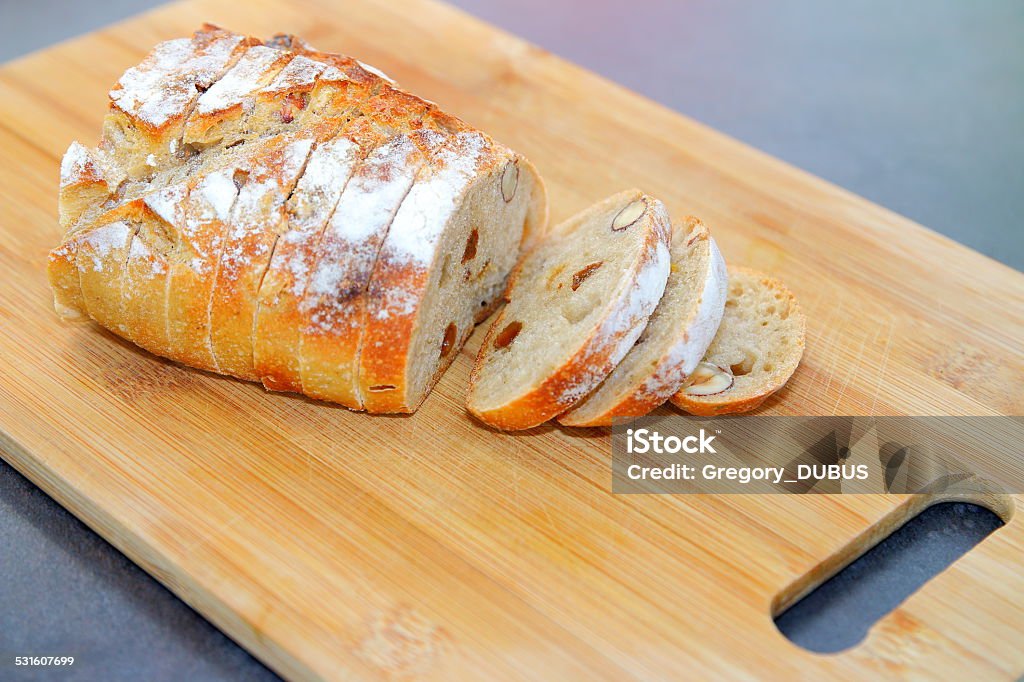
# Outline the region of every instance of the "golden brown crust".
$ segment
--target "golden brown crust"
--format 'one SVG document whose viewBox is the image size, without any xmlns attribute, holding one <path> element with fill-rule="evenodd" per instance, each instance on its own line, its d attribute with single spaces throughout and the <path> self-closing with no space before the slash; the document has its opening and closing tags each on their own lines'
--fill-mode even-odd
<svg viewBox="0 0 1024 682">
<path fill-rule="evenodd" d="M 246 172 L 229 219 L 211 294 L 210 311 L 211 347 L 221 372 L 243 379 L 258 381 L 259 377 L 255 370 L 253 352 L 253 336 L 259 289 L 273 250 L 284 215 L 285 201 L 301 174 L 315 141 L 311 134 L 284 136 L 269 142 L 252 161 Z"/>
</svg>

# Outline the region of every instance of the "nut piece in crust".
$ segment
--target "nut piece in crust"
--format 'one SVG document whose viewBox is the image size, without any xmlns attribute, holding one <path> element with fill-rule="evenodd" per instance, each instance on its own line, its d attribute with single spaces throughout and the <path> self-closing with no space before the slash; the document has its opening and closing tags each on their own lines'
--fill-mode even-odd
<svg viewBox="0 0 1024 682">
<path fill-rule="evenodd" d="M 638 222 L 645 213 L 647 208 L 646 202 L 641 198 L 625 206 L 613 219 L 611 227 L 613 231 L 619 231 L 624 230 Z"/>
<path fill-rule="evenodd" d="M 715 395 L 731 388 L 734 382 L 734 378 L 728 370 L 706 362 L 701 362 L 692 374 L 683 390 L 686 395 L 701 396 Z"/>
</svg>

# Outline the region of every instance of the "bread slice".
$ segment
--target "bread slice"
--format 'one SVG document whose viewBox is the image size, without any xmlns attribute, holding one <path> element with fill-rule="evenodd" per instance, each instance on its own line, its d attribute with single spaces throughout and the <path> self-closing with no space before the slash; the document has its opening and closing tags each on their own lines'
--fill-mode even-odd
<svg viewBox="0 0 1024 682">
<path fill-rule="evenodd" d="M 176 236 L 175 244 L 169 258 L 166 312 L 168 356 L 188 365 L 211 371 L 220 371 L 210 341 L 210 303 L 216 270 L 230 213 L 240 190 L 234 179 L 238 166 L 233 165 L 193 179 L 190 183 L 184 210 L 184 221 Z"/>
<path fill-rule="evenodd" d="M 503 429 L 531 428 L 567 410 L 600 384 L 634 345 L 662 296 L 670 273 L 670 223 L 663 203 L 637 190 L 630 190 L 609 197 L 560 224 L 527 255 L 514 277 L 508 293 L 508 302 L 488 331 L 472 370 L 467 403 L 469 411 L 484 423 Z"/>
<path fill-rule="evenodd" d="M 88 209 L 105 201 L 111 192 L 99 153 L 75 141 L 71 143 L 62 160 L 60 172 L 59 205 L 59 224 L 65 231 L 69 231 Z M 80 245 L 80 240 L 68 240 L 48 255 L 48 275 L 52 286 L 55 309 L 62 319 L 79 319 L 85 311 L 85 304 L 82 298 L 77 261 L 77 252 Z"/>
<path fill-rule="evenodd" d="M 631 417 L 644 415 L 663 403 L 679 390 L 704 355 L 716 333 L 724 313 L 728 279 L 725 263 L 707 227 L 696 218 L 689 217 L 674 227 L 671 247 L 671 272 L 663 296 L 635 345 L 597 389 L 557 419 L 559 423 L 569 426 L 610 426 L 616 417 Z"/>
<path fill-rule="evenodd" d="M 357 389 L 359 340 L 365 324 L 365 292 L 381 245 L 394 216 L 413 183 L 416 175 L 426 161 L 408 133 L 391 138 L 370 151 L 358 167 L 342 193 L 317 247 L 316 261 L 300 306 L 300 336 L 299 351 L 301 386 L 306 395 L 335 402 L 353 409 L 362 409 Z"/>
<path fill-rule="evenodd" d="M 313 151 L 305 170 L 289 200 L 286 210 L 287 227 L 278 240 L 259 291 L 254 337 L 254 367 L 264 386 L 270 390 L 301 391 L 300 344 L 302 317 L 300 309 L 311 273 L 316 265 L 322 234 L 343 192 L 370 143 L 355 132 L 343 133 L 320 144 Z"/>
<path fill-rule="evenodd" d="M 141 200 L 136 200 L 111 211 L 89 229 L 76 234 L 74 241 L 75 245 L 76 266 L 79 274 L 79 286 L 85 310 L 92 319 L 122 337 L 132 339 L 131 335 L 124 321 L 124 309 L 121 285 L 126 262 L 133 237 L 141 222 L 149 216 L 149 210 Z"/>
<path fill-rule="evenodd" d="M 130 244 L 121 279 L 121 290 L 124 324 L 132 341 L 151 352 L 165 356 L 169 353 L 167 318 L 167 280 L 170 270 L 170 258 L 179 232 L 183 226 L 188 186 L 181 184 L 169 186 L 140 200 L 148 210 L 140 216 Z"/>
<path fill-rule="evenodd" d="M 729 270 L 729 291 L 722 323 L 704 358 L 685 386 L 671 398 L 674 404 L 689 413 L 702 416 L 730 414 L 753 410 L 788 381 L 799 364 L 805 346 L 805 318 L 793 294 L 778 280 L 756 271 L 735 266 Z"/>
<path fill-rule="evenodd" d="M 249 380 L 259 380 L 254 368 L 253 335 L 259 289 L 278 235 L 285 221 L 285 203 L 303 170 L 315 141 L 313 135 L 308 132 L 285 135 L 268 142 L 254 159 L 248 170 L 235 175 L 240 189 L 229 216 L 210 298 L 211 346 L 221 372 Z"/>
<path fill-rule="evenodd" d="M 518 257 L 520 243 L 546 219 L 546 199 L 537 173 L 526 160 L 475 131 L 448 135 L 424 129 L 413 136 L 430 161 L 422 170 L 397 212 L 384 240 L 366 291 L 365 328 L 360 341 L 358 387 L 362 406 L 369 412 L 413 412 L 464 344 L 476 322 L 497 303 Z"/>
</svg>

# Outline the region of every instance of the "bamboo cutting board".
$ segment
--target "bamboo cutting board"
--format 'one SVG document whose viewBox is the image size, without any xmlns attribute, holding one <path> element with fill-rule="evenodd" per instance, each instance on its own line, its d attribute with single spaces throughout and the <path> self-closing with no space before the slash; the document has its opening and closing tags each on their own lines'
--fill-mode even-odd
<svg viewBox="0 0 1024 682">
<path fill-rule="evenodd" d="M 189 0 L 8 64 L 0 70 L 0 268 L 0 448 L 12 464 L 275 670 L 294 678 L 395 679 L 605 679 L 899 676 L 1006 679 L 1024 673 L 1024 520 L 1010 521 L 877 624 L 859 647 L 822 657 L 792 645 L 774 629 L 771 616 L 926 503 L 898 496 L 613 496 L 610 492 L 610 447 L 607 431 L 568 431 L 548 425 L 516 436 L 494 433 L 471 422 L 461 404 L 478 333 L 415 417 L 372 417 L 179 367 L 146 354 L 93 326 L 63 326 L 53 313 L 44 274 L 45 253 L 60 240 L 55 207 L 59 156 L 71 139 L 96 142 L 110 84 L 159 40 L 186 35 L 204 20 L 264 36 L 281 31 L 297 33 L 321 48 L 356 55 L 529 156 L 548 180 L 555 221 L 623 187 L 637 185 L 663 198 L 675 214 L 695 213 L 711 225 L 728 260 L 777 273 L 801 299 L 808 317 L 807 355 L 790 386 L 765 406 L 768 414 L 1024 414 L 1024 276 L 872 204 L 737 143 L 446 6 L 422 0 L 256 0 Z M 984 500 L 1007 520 L 1024 498 Z"/>
</svg>

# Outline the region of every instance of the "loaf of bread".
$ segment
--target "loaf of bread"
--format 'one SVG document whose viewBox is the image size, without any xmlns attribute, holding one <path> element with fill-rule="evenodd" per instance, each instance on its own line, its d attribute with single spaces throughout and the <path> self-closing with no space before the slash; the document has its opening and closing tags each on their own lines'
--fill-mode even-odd
<svg viewBox="0 0 1024 682">
<path fill-rule="evenodd" d="M 488 331 L 472 371 L 467 403 L 469 411 L 484 423 L 503 429 L 524 429 L 543 423 L 574 405 L 602 382 L 636 343 L 664 292 L 670 269 L 670 223 L 664 206 L 659 200 L 635 190 L 618 193 L 558 225 L 528 254 L 514 276 L 508 295 L 508 302 Z"/>
<path fill-rule="evenodd" d="M 569 410 L 558 417 L 558 423 L 569 426 L 610 426 L 615 418 L 642 416 L 662 404 L 678 391 L 696 367 L 716 334 L 724 312 L 727 288 L 727 273 L 725 263 L 707 227 L 696 218 L 688 217 L 674 227 L 671 246 L 671 270 L 663 296 L 635 345 L 598 388 Z"/>
<path fill-rule="evenodd" d="M 777 279 L 747 268 L 735 267 L 729 269 L 729 290 L 724 315 L 716 335 L 702 361 L 683 388 L 670 399 L 676 406 L 694 415 L 711 416 L 738 413 L 753 410 L 786 384 L 795 371 L 802 357 L 805 343 L 805 318 L 793 294 Z"/>
<path fill-rule="evenodd" d="M 416 409 L 478 323 L 500 300 L 524 239 L 543 232 L 547 214 L 545 189 L 529 161 L 428 102 L 401 90 L 388 77 L 348 57 L 322 53 L 289 35 L 266 42 L 206 25 L 189 38 L 163 42 L 114 86 L 98 149 L 74 142 L 61 166 L 60 221 L 66 236 L 49 257 L 49 274 L 58 313 L 67 318 L 86 317 L 157 354 L 197 367 L 375 412 L 410 412 Z"/>
</svg>

